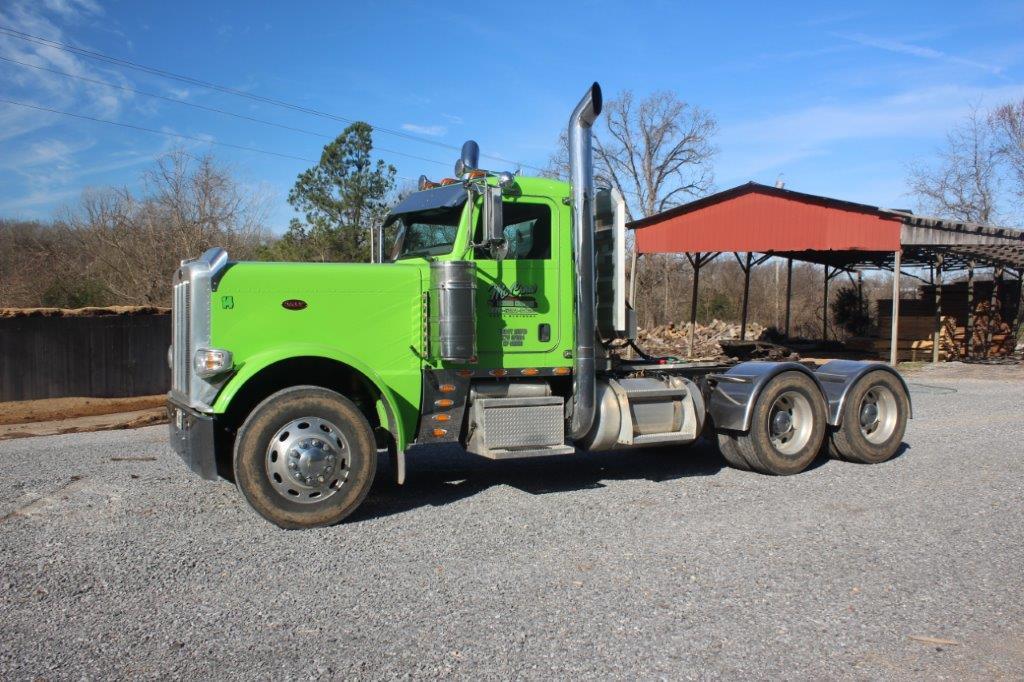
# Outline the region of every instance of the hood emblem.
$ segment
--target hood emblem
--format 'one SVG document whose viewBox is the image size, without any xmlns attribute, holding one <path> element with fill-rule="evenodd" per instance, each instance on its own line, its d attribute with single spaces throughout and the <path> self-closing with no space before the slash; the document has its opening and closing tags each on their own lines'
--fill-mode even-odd
<svg viewBox="0 0 1024 682">
<path fill-rule="evenodd" d="M 287 299 L 282 302 L 282 307 L 288 310 L 301 310 L 307 308 L 307 302 L 303 300 L 297 299 Z"/>
</svg>

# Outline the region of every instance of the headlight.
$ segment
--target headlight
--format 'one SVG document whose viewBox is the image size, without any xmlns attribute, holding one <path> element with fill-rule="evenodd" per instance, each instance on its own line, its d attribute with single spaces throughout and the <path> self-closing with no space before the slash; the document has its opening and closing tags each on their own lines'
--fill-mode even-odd
<svg viewBox="0 0 1024 682">
<path fill-rule="evenodd" d="M 204 378 L 214 376 L 232 369 L 233 365 L 232 355 L 230 351 L 218 349 L 200 349 L 196 351 L 194 359 L 194 369 L 197 375 Z"/>
</svg>

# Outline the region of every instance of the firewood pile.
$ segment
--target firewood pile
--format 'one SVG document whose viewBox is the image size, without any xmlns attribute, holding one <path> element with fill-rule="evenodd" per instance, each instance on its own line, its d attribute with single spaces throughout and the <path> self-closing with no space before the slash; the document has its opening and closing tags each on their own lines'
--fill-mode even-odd
<svg viewBox="0 0 1024 682">
<path fill-rule="evenodd" d="M 687 357 L 689 344 L 690 330 L 689 322 L 679 324 L 671 323 L 648 328 L 639 328 L 637 335 L 637 342 L 640 348 L 650 355 L 659 356 Z M 693 358 L 698 359 L 720 358 L 724 353 L 719 341 L 740 339 L 740 324 L 715 319 L 705 325 L 698 323 L 694 331 L 694 341 Z M 751 340 L 759 339 L 766 328 L 755 321 L 747 324 L 746 339 Z"/>
</svg>

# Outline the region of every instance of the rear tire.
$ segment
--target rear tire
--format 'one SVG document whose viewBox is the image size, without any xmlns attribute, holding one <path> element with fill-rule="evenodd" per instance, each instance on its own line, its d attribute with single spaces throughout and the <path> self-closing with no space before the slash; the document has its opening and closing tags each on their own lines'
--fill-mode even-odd
<svg viewBox="0 0 1024 682">
<path fill-rule="evenodd" d="M 813 380 L 801 372 L 789 371 L 774 377 L 762 390 L 755 403 L 749 431 L 735 436 L 736 449 L 754 469 L 763 473 L 777 475 L 792 475 L 803 472 L 819 454 L 825 436 L 827 415 L 824 398 Z"/>
<path fill-rule="evenodd" d="M 738 447 L 735 441 L 736 437 L 732 434 L 724 432 L 717 433 L 717 442 L 719 451 L 723 458 L 730 467 L 745 471 L 751 470 L 751 467 L 740 452 Z"/>
<path fill-rule="evenodd" d="M 236 437 L 233 462 L 237 487 L 253 509 L 267 520 L 286 530 L 335 525 L 353 512 L 365 498 L 375 478 L 377 454 L 373 432 L 364 415 L 350 400 L 331 390 L 313 386 L 296 386 L 277 392 L 260 403 L 245 420 Z"/>
<path fill-rule="evenodd" d="M 829 452 L 831 456 L 848 461 L 868 464 L 885 462 L 896 453 L 902 443 L 909 414 L 909 399 L 901 381 L 890 372 L 877 370 L 868 373 L 850 390 L 843 407 L 839 426 L 831 435 L 829 441 Z"/>
</svg>

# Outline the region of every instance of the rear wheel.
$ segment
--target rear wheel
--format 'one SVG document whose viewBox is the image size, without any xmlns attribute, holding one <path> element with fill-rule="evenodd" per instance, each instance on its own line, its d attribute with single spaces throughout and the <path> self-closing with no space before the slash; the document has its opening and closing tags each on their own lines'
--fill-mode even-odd
<svg viewBox="0 0 1024 682">
<path fill-rule="evenodd" d="M 860 463 L 879 463 L 890 459 L 901 445 L 909 413 L 909 399 L 901 381 L 888 371 L 872 371 L 864 376 L 850 391 L 843 406 L 840 425 L 831 435 L 829 443 L 830 454 L 837 458 Z"/>
<path fill-rule="evenodd" d="M 294 529 L 331 525 L 341 521 L 359 506 L 371 487 L 376 469 L 376 449 L 371 428 L 365 417 L 353 403 L 336 392 L 313 386 L 300 386 L 286 389 L 272 395 L 256 407 L 239 430 L 234 455 L 236 485 L 251 506 L 263 517 L 282 528 Z"/>
<path fill-rule="evenodd" d="M 792 475 L 805 470 L 820 452 L 826 429 L 826 409 L 824 399 L 814 381 L 801 372 L 785 372 L 774 378 L 765 386 L 754 405 L 750 431 L 735 436 L 736 449 L 753 468 L 763 473 L 779 475 Z"/>
<path fill-rule="evenodd" d="M 726 463 L 733 468 L 748 471 L 752 468 L 739 451 L 735 435 L 725 432 L 721 432 L 717 434 L 717 442 L 719 451 Z"/>
</svg>

